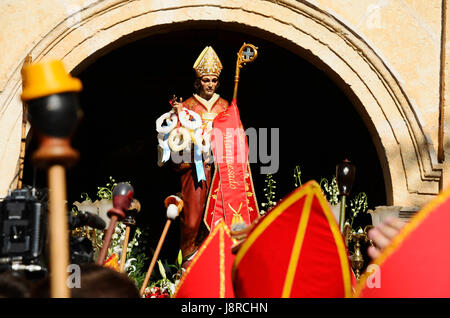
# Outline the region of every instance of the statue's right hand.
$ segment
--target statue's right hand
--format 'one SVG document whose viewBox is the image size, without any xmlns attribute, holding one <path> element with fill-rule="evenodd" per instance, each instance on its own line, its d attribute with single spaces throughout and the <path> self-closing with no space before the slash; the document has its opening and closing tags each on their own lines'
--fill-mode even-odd
<svg viewBox="0 0 450 318">
<path fill-rule="evenodd" d="M 179 101 L 174 101 L 173 103 L 173 107 L 176 111 L 178 113 L 182 110 L 183 106 L 182 99 L 181 97 Z"/>
</svg>

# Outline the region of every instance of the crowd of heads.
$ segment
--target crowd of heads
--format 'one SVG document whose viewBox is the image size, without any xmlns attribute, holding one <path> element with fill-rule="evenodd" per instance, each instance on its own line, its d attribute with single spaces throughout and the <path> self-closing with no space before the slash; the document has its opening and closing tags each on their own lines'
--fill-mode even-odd
<svg viewBox="0 0 450 318">
<path fill-rule="evenodd" d="M 118 272 L 112 269 L 94 264 L 82 264 L 80 267 L 80 285 L 69 289 L 71 292 L 71 298 L 139 298 L 139 291 L 133 280 L 130 279 L 126 274 Z M 50 278 L 48 274 L 39 279 L 31 279 L 22 272 L 14 271 L 6 271 L 0 274 L 0 298 L 50 298 Z"/>
</svg>

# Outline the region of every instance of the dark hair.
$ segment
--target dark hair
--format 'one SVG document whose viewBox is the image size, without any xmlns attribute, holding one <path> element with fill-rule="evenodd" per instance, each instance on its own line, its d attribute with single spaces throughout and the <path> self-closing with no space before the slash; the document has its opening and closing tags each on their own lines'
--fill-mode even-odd
<svg viewBox="0 0 450 318">
<path fill-rule="evenodd" d="M 29 298 L 30 294 L 31 283 L 27 280 L 16 273 L 12 272 L 5 272 L 0 275 L 0 298 Z"/>
<path fill-rule="evenodd" d="M 194 82 L 194 89 L 197 94 L 201 93 L 200 92 L 201 86 L 201 78 L 197 77 Z M 218 79 L 216 89 L 216 91 L 219 86 L 220 86 L 220 81 L 218 77 Z"/>
<path fill-rule="evenodd" d="M 71 298 L 139 298 L 140 296 L 136 285 L 126 274 L 118 272 L 112 269 L 94 264 L 80 264 L 81 276 L 80 288 L 71 288 Z M 49 281 L 48 277 L 33 287 L 33 290 L 31 296 L 38 298 L 46 298 L 50 297 L 49 288 Z"/>
</svg>

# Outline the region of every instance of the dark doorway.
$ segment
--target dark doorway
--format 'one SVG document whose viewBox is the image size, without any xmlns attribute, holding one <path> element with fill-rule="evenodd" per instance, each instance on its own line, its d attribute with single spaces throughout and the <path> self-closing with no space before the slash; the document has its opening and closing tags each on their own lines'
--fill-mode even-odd
<svg viewBox="0 0 450 318">
<path fill-rule="evenodd" d="M 142 202 L 142 210 L 139 221 L 149 223 L 153 233 L 150 245 L 155 247 L 165 221 L 164 198 L 179 191 L 178 175 L 168 167 L 158 168 L 157 163 L 157 144 L 155 122 L 159 116 L 170 110 L 169 100 L 174 94 L 186 100 L 193 92 L 194 75 L 192 67 L 198 55 L 207 44 L 213 46 L 224 66 L 221 76 L 221 85 L 217 92 L 228 101 L 232 97 L 236 55 L 243 42 L 251 43 L 259 47 L 259 55 L 256 61 L 242 68 L 237 101 L 244 128 L 279 128 L 280 135 L 279 146 L 279 171 L 272 176 L 277 181 L 276 198 L 280 199 L 294 190 L 293 172 L 296 165 L 300 165 L 302 183 L 314 179 L 319 182 L 323 176 L 331 180 L 338 162 L 348 157 L 357 167 L 353 193 L 365 192 L 368 197 L 369 208 L 387 204 L 382 171 L 376 151 L 366 126 L 348 98 L 326 74 L 304 59 L 270 41 L 244 33 L 216 28 L 194 28 L 144 38 L 116 49 L 98 59 L 75 76 L 82 80 L 84 88 L 80 96 L 84 116 L 73 139 L 73 147 L 81 152 L 81 161 L 67 173 L 69 204 L 80 199 L 80 193 L 86 192 L 95 198 L 97 187 L 105 185 L 110 175 L 117 181 L 130 181 L 135 189 L 136 197 Z M 171 228 L 161 256 L 174 259 L 178 250 L 178 229 L 176 223 Z M 260 164 L 252 164 L 253 179 L 259 203 L 266 201 L 263 194 L 265 176 L 259 173 Z M 27 158 L 24 183 L 31 184 L 33 176 L 32 168 Z M 46 187 L 45 174 L 37 173 L 36 186 Z M 361 223 L 370 224 L 370 216 L 362 216 Z M 27 152 L 28 158 L 36 145 L 34 140 Z"/>
</svg>

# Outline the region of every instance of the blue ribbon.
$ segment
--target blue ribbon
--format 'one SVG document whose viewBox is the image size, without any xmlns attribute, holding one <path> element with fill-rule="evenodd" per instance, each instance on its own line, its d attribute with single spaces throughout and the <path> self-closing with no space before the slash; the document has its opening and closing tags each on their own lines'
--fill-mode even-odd
<svg viewBox="0 0 450 318">
<path fill-rule="evenodd" d="M 171 151 L 170 150 L 167 142 L 169 135 L 169 133 L 168 133 L 164 135 L 163 140 L 164 141 L 163 146 L 163 155 L 162 162 L 167 162 L 169 160 Z"/>
<path fill-rule="evenodd" d="M 196 169 L 197 175 L 197 180 L 199 184 L 202 180 L 206 181 L 206 179 L 203 167 L 202 155 L 200 149 L 197 145 L 194 145 L 194 161 Z"/>
</svg>

